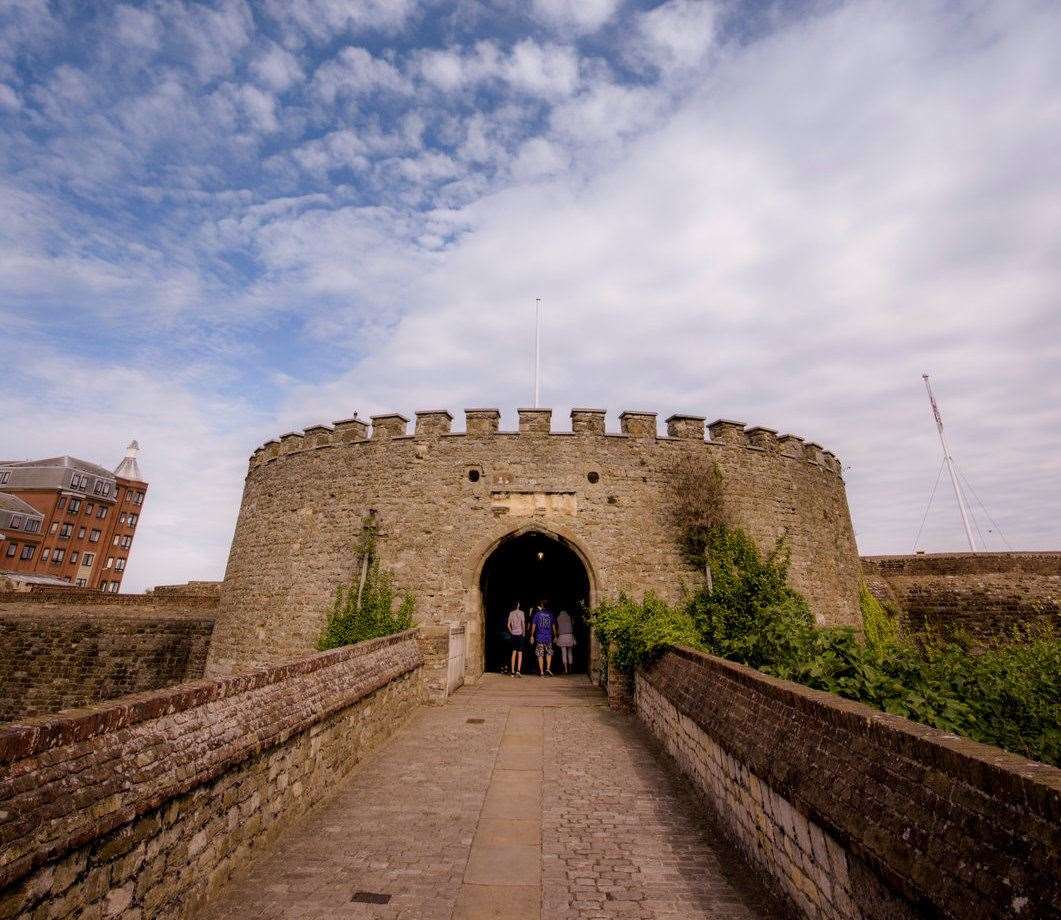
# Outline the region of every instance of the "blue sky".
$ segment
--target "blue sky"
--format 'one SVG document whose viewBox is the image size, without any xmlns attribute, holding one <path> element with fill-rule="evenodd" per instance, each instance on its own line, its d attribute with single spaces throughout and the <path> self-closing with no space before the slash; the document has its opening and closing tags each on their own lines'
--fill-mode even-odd
<svg viewBox="0 0 1061 920">
<path fill-rule="evenodd" d="M 249 451 L 277 433 L 353 414 L 489 404 L 512 411 L 529 400 L 529 341 L 535 296 L 546 302 L 544 399 L 561 429 L 571 404 L 693 412 L 799 432 L 842 456 L 859 543 L 865 552 L 909 551 L 940 462 L 920 372 L 932 372 L 958 460 L 1012 546 L 1057 548 L 1061 430 L 1061 52 L 1061 7 L 1051 2 L 727 2 L 307 0 L 94 4 L 11 0 L 0 7 L 0 326 L 8 354 L 19 355 L 0 441 L 0 455 L 72 454 L 114 465 L 135 436 L 152 488 L 125 587 L 222 575 Z M 929 549 L 960 548 L 962 535 L 951 497 L 941 488 L 919 545 Z"/>
</svg>

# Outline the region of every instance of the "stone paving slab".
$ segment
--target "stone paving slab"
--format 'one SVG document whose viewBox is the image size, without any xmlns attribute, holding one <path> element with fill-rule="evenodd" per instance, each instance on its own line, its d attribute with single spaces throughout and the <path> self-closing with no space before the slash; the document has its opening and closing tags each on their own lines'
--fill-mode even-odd
<svg viewBox="0 0 1061 920">
<path fill-rule="evenodd" d="M 782 916 L 747 868 L 698 816 L 696 804 L 657 757 L 646 736 L 631 719 L 608 711 L 603 695 L 584 678 L 513 678 L 488 675 L 478 685 L 462 689 L 445 706 L 421 709 L 385 746 L 368 757 L 330 800 L 295 824 L 199 915 L 208 918 L 435 920 L 519 920 L 603 918 L 712 918 L 744 920 Z M 356 903 L 350 899 L 358 891 L 391 895 L 387 904 Z"/>
</svg>

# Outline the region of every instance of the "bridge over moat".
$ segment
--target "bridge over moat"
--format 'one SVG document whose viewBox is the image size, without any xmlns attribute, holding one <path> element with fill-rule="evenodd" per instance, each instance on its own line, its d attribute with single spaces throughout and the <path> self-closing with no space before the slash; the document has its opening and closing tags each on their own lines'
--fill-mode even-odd
<svg viewBox="0 0 1061 920">
<path fill-rule="evenodd" d="M 702 818 L 686 787 L 663 766 L 646 734 L 629 718 L 609 711 L 604 695 L 583 676 L 520 679 L 490 674 L 477 686 L 460 690 L 445 706 L 422 710 L 351 777 L 330 801 L 287 831 L 258 862 L 203 911 L 206 918 L 437 918 L 443 920 L 621 917 L 632 918 L 773 918 L 781 915 L 752 873 Z"/>
<path fill-rule="evenodd" d="M 168 920 L 214 917 L 762 917 L 777 916 L 767 891 L 793 916 L 815 920 L 994 920 L 1061 917 L 1061 771 L 687 649 L 673 649 L 629 676 L 608 667 L 608 699 L 585 678 L 485 677 L 455 693 L 465 633 L 456 625 L 417 629 L 231 677 L 203 679 L 0 727 L 0 918 Z"/>
</svg>

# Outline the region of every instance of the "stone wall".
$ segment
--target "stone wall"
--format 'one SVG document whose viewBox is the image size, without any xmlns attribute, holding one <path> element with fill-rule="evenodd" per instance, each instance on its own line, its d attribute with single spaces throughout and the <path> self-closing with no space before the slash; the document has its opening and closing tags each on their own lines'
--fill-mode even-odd
<svg viewBox="0 0 1061 920">
<path fill-rule="evenodd" d="M 1057 917 L 1061 896 L 1061 771 L 836 697 L 769 677 L 740 665 L 684 649 L 670 651 L 636 676 L 636 712 L 691 781 L 731 839 L 775 884 L 802 917 L 853 920 L 909 920 L 926 917 L 984 920 Z"/>
<path fill-rule="evenodd" d="M 863 557 L 862 566 L 868 585 L 878 598 L 892 602 L 899 608 L 904 627 L 915 632 L 930 631 L 940 635 L 947 635 L 959 630 L 979 640 L 987 642 L 1011 637 L 1016 628 L 1025 624 L 1046 624 L 1061 629 L 1061 553 L 1026 552 L 1022 553 L 961 553 Z"/>
<path fill-rule="evenodd" d="M 418 412 L 414 436 L 401 416 L 376 417 L 372 428 L 356 418 L 287 435 L 258 449 L 251 460 L 228 564 L 208 666 L 209 673 L 234 673 L 313 648 L 335 587 L 353 579 L 361 520 L 373 510 L 379 524 L 378 552 L 385 566 L 395 571 L 397 592 L 414 592 L 420 625 L 441 625 L 457 619 L 467 626 L 468 672 L 474 677 L 483 667 L 482 614 L 478 580 L 484 560 L 506 537 L 530 529 L 552 534 L 573 548 L 587 567 L 593 599 L 626 591 L 638 596 L 650 589 L 672 601 L 680 597 L 684 583 L 697 577 L 682 561 L 667 508 L 672 469 L 688 454 L 717 464 L 723 474 L 728 508 L 764 549 L 786 533 L 791 547 L 791 580 L 807 597 L 820 622 L 857 624 L 859 567 L 839 461 L 816 444 L 731 422 L 712 423 L 707 441 L 703 419 L 687 415 L 668 420 L 669 437 L 658 437 L 653 413 L 624 413 L 619 434 L 606 433 L 604 410 L 573 410 L 570 432 L 550 432 L 550 410 L 521 410 L 519 432 L 499 432 L 497 410 L 467 410 L 467 432 L 452 432 L 448 412 Z"/>
<path fill-rule="evenodd" d="M 58 592 L 0 593 L 0 722 L 81 706 L 129 694 L 173 685 L 203 676 L 218 597 L 157 599 L 149 595 L 110 595 L 100 592 L 74 593 Z"/>
<path fill-rule="evenodd" d="M 331 651 L 236 678 L 200 681 L 99 705 L 92 709 L 0 727 L 0 918 L 31 915 L 52 918 L 109 916 L 132 920 L 186 917 L 290 821 L 327 796 L 366 753 L 395 731 L 421 699 L 421 655 L 415 631 Z"/>
</svg>

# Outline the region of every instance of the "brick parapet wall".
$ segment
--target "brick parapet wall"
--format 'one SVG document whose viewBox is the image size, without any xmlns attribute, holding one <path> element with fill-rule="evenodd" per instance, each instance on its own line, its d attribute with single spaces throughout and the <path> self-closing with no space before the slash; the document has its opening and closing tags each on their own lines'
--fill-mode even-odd
<svg viewBox="0 0 1061 920">
<path fill-rule="evenodd" d="M 422 656 L 414 630 L 236 677 L 198 681 L 73 712 L 0 727 L 0 917 L 13 916 L 45 901 L 49 917 L 67 917 L 87 907 L 122 916 L 181 917 L 239 866 L 249 850 L 327 794 L 367 750 L 391 733 L 420 701 Z"/>
<path fill-rule="evenodd" d="M 69 607 L 89 609 L 107 608 L 122 609 L 152 613 L 162 610 L 183 611 L 210 611 L 218 609 L 220 589 L 205 594 L 183 593 L 112 594 L 91 589 L 57 589 L 49 588 L 27 591 L 0 591 L 0 611 L 13 608 L 26 609 L 38 609 L 42 607 Z"/>
<path fill-rule="evenodd" d="M 140 615 L 126 607 L 93 609 L 9 605 L 0 607 L 0 723 L 99 702 L 132 693 L 154 690 L 203 676 L 215 616 L 198 610 L 166 615 Z"/>
<path fill-rule="evenodd" d="M 966 553 L 923 553 L 903 555 L 862 556 L 861 560 L 864 572 L 872 572 L 887 577 L 899 575 L 908 576 L 923 575 L 932 576 L 1016 573 L 1032 575 L 1061 576 L 1061 552 L 1030 552 Z"/>
<path fill-rule="evenodd" d="M 1001 751 L 693 651 L 673 650 L 637 675 L 636 706 L 639 715 L 698 788 L 705 801 L 747 856 L 771 877 L 804 917 L 886 919 L 931 916 L 970 919 L 1057 917 L 1061 896 L 1061 771 Z"/>
<path fill-rule="evenodd" d="M 946 635 L 959 631 L 984 642 L 1010 638 L 1018 627 L 1026 625 L 1046 625 L 1061 630 L 1061 553 L 1028 552 L 1024 553 L 931 554 L 862 557 L 863 572 L 869 588 L 880 600 L 893 602 L 900 609 L 903 624 L 908 630 Z"/>
</svg>

